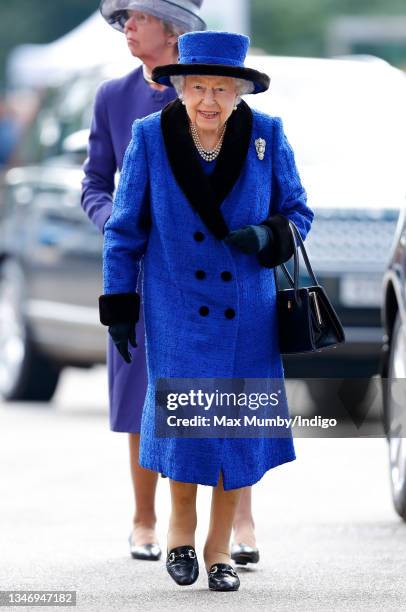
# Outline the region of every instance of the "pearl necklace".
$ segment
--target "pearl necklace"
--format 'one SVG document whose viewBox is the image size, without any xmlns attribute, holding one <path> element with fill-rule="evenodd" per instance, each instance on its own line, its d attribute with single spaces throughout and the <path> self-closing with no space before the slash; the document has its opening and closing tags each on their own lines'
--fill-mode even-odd
<svg viewBox="0 0 406 612">
<path fill-rule="evenodd" d="M 215 160 L 218 156 L 221 150 L 226 129 L 227 125 L 227 122 L 224 124 L 219 140 L 214 149 L 210 150 L 204 149 L 201 143 L 195 123 L 190 122 L 190 129 L 193 140 L 196 147 L 200 155 L 205 161 L 210 162 Z"/>
</svg>

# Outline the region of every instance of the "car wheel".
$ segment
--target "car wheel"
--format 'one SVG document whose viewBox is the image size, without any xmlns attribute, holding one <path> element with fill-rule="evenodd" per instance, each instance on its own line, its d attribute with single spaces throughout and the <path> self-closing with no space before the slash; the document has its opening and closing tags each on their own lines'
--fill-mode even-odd
<svg viewBox="0 0 406 612">
<path fill-rule="evenodd" d="M 386 418 L 390 466 L 390 478 L 393 502 L 397 513 L 406 521 L 406 433 L 405 429 L 406 413 L 404 398 L 406 371 L 406 330 L 398 313 L 396 319 L 391 340 L 388 369 L 388 380 L 385 386 L 386 396 Z"/>
<path fill-rule="evenodd" d="M 307 387 L 310 395 L 315 404 L 314 411 L 317 415 L 328 417 L 343 417 L 350 416 L 357 425 L 361 425 L 366 415 L 361 412 L 360 408 L 364 402 L 367 395 L 370 383 L 370 378 L 327 378 L 325 379 L 306 379 Z"/>
<path fill-rule="evenodd" d="M 25 317 L 24 306 L 25 280 L 21 268 L 16 261 L 9 259 L 3 262 L 0 267 L 0 396 L 7 401 L 50 401 L 55 391 L 60 373 L 60 368 L 52 363 L 45 355 L 40 354 L 33 344 L 30 331 Z"/>
</svg>

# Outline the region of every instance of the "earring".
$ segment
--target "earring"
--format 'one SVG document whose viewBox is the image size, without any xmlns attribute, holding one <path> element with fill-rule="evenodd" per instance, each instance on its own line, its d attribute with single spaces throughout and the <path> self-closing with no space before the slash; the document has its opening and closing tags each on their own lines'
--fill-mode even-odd
<svg viewBox="0 0 406 612">
<path fill-rule="evenodd" d="M 235 112 L 237 109 L 237 105 L 235 105 L 233 109 Z"/>
</svg>

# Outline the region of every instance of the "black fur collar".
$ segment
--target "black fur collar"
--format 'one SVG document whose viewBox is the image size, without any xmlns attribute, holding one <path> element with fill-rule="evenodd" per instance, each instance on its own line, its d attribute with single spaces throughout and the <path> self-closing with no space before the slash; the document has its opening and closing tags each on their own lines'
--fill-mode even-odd
<svg viewBox="0 0 406 612">
<path fill-rule="evenodd" d="M 220 240 L 224 239 L 229 231 L 220 209 L 221 205 L 236 183 L 241 173 L 248 152 L 251 136 L 253 119 L 251 110 L 245 102 L 241 102 L 228 120 L 227 127 L 221 152 L 217 159 L 216 167 L 210 176 L 205 175 L 189 130 L 189 123 L 185 107 L 178 99 L 164 107 L 161 116 L 161 126 L 167 154 L 175 178 L 194 210 L 198 213 L 206 227 Z"/>
</svg>

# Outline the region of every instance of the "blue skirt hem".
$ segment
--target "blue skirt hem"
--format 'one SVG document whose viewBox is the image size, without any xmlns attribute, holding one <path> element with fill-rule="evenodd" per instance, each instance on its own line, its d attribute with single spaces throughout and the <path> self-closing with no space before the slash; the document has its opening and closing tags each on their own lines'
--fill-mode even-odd
<svg viewBox="0 0 406 612">
<path fill-rule="evenodd" d="M 260 472 L 247 478 L 242 481 L 234 482 L 232 478 L 230 479 L 221 466 L 218 476 L 215 480 L 205 478 L 200 475 L 184 474 L 180 475 L 176 469 L 168 468 L 164 468 L 158 464 L 140 459 L 139 464 L 144 468 L 161 473 L 165 476 L 175 481 L 193 484 L 199 484 L 213 487 L 217 486 L 218 481 L 221 471 L 223 474 L 223 484 L 224 490 L 232 490 L 254 485 L 263 477 L 266 472 L 278 466 L 292 461 L 296 459 L 296 454 L 295 452 L 276 457 Z"/>
</svg>

